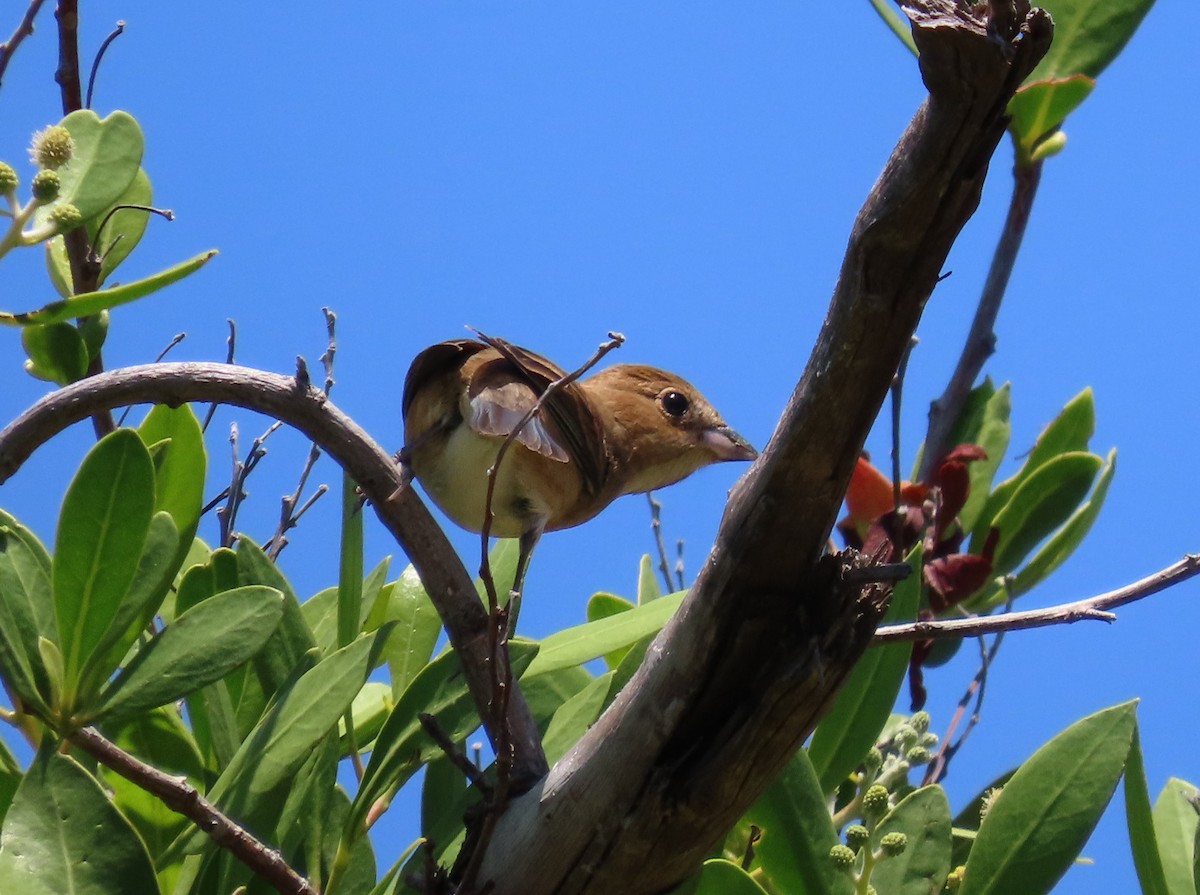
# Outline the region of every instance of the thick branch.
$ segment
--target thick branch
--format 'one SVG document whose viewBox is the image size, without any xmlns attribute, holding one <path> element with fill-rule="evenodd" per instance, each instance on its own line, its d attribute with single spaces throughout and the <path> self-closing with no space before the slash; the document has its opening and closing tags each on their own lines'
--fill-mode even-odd
<svg viewBox="0 0 1200 895">
<path fill-rule="evenodd" d="M 387 528 L 412 560 L 445 626 L 491 741 L 498 742 L 502 722 L 490 707 L 491 678 L 487 614 L 462 563 L 414 490 L 403 482 L 394 460 L 318 389 L 301 385 L 293 378 L 234 365 L 173 363 L 130 367 L 99 374 L 49 394 L 0 432 L 0 484 L 10 478 L 35 449 L 61 430 L 101 410 L 137 403 L 179 404 L 212 401 L 240 406 L 280 419 L 303 432 L 350 473 Z M 539 734 L 526 702 L 516 687 L 508 701 L 507 723 L 515 754 L 514 784 L 526 785 L 547 771 Z"/>
<path fill-rule="evenodd" d="M 1200 574 L 1200 554 L 1188 554 L 1183 559 L 1164 569 L 1123 587 L 1089 598 L 1040 609 L 986 616 L 928 621 L 886 626 L 876 631 L 872 644 L 971 636 L 1072 623 L 1083 620 L 1114 621 L 1116 617 L 1110 610 L 1128 603 L 1145 598 Z"/>
<path fill-rule="evenodd" d="M 184 778 L 172 777 L 142 762 L 109 741 L 93 728 L 82 728 L 71 735 L 71 741 L 102 764 L 158 798 L 171 809 L 191 820 L 220 846 L 227 849 L 255 873 L 283 895 L 318 895 L 310 883 L 292 869 L 278 852 L 266 846 L 209 802 Z"/>
<path fill-rule="evenodd" d="M 813 728 L 869 640 L 878 618 L 879 602 L 839 583 L 841 568 L 820 559 L 854 464 L 952 244 L 977 205 L 988 162 L 1005 129 L 1007 100 L 1049 47 L 1050 18 L 1024 5 L 988 22 L 974 18 L 953 0 L 924 0 L 910 14 L 929 96 L 905 133 L 857 219 L 819 342 L 769 446 L 733 492 L 715 545 L 689 598 L 648 652 L 641 669 L 600 720 L 553 769 L 543 787 L 517 800 L 500 820 L 478 879 L 494 883 L 493 895 L 656 892 L 666 890 L 689 874 L 782 767 Z"/>
</svg>

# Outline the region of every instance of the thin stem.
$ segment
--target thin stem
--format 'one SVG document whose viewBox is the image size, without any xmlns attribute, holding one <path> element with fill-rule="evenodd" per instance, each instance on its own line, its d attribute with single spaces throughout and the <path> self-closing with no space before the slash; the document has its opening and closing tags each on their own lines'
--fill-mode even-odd
<svg viewBox="0 0 1200 895">
<path fill-rule="evenodd" d="M 190 819 L 215 842 L 232 853 L 256 874 L 283 895 L 317 895 L 316 890 L 289 866 L 279 853 L 265 845 L 210 803 L 184 778 L 172 777 L 143 762 L 116 746 L 93 728 L 83 728 L 71 734 L 70 741 L 105 766 L 159 799 L 172 810 Z"/>
<path fill-rule="evenodd" d="M 103 56 L 113 41 L 123 33 L 126 22 L 118 20 L 115 28 L 102 43 L 95 56 L 88 78 L 88 85 L 86 94 L 85 107 L 90 109 L 92 105 L 93 92 L 96 78 Z"/>
<path fill-rule="evenodd" d="M 661 515 L 662 504 L 654 496 L 652 491 L 646 492 L 651 514 L 651 526 L 654 536 L 659 558 L 659 568 L 663 576 L 666 588 L 665 593 L 669 593 L 674 589 L 669 562 L 662 530 Z"/>
<path fill-rule="evenodd" d="M 1200 574 L 1200 554 L 1190 554 L 1165 569 L 1125 586 L 1090 598 L 1057 605 L 1042 609 L 996 615 L 958 619 L 925 621 L 881 627 L 875 633 L 872 645 L 901 641 L 962 637 L 1072 623 L 1086 619 L 1114 621 L 1117 617 L 1109 610 L 1149 596 Z"/>
<path fill-rule="evenodd" d="M 953 447 L 948 442 L 968 396 L 986 361 L 995 350 L 996 336 L 994 329 L 1000 308 L 1025 232 L 1040 180 L 1042 161 L 1028 163 L 1014 168 L 1014 187 L 1007 216 L 967 339 L 955 370 L 943 394 L 931 404 L 919 479 L 927 480 L 947 450 Z"/>
</svg>

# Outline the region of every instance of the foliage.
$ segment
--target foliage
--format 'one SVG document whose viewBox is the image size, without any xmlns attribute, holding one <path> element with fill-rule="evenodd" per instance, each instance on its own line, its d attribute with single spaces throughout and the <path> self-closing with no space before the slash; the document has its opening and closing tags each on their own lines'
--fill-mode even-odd
<svg viewBox="0 0 1200 895">
<path fill-rule="evenodd" d="M 192 408 L 159 406 L 136 429 L 120 428 L 98 440 L 70 481 L 52 551 L 16 519 L 0 510 L 0 674 L 14 706 L 3 718 L 37 749 L 25 770 L 0 739 L 0 891 L 81 893 L 199 893 L 262 889 L 249 869 L 140 786 L 75 749 L 81 729 L 95 727 L 122 750 L 184 780 L 330 895 L 402 892 L 429 860 L 449 866 L 464 843 L 464 822 L 500 773 L 495 764 L 464 777 L 445 744 L 463 744 L 481 723 L 454 651 L 435 653 L 440 621 L 411 565 L 389 582 L 387 559 L 364 575 L 361 520 L 353 482 L 346 481 L 338 583 L 303 600 L 264 550 L 243 537 L 234 551 L 197 539 L 207 463 L 203 434 Z M 1130 841 L 1144 892 L 1195 892 L 1198 792 L 1174 778 L 1151 807 L 1132 702 L 1114 706 L 1073 723 L 956 816 L 937 780 L 912 781 L 941 746 L 924 711 L 904 716 L 892 712 L 907 672 L 919 702 L 921 665 L 944 660 L 957 644 L 877 647 L 859 663 L 815 733 L 679 893 L 894 893 L 1048 892 L 1076 859 L 1123 776 Z M 931 480 L 896 484 L 863 459 L 851 485 L 842 533 L 868 555 L 884 548 L 919 571 L 895 588 L 888 621 L 994 611 L 1031 591 L 1065 561 L 1091 530 L 1115 473 L 1115 449 L 1102 456 L 1089 449 L 1095 425 L 1093 395 L 1085 388 L 1049 423 L 1014 476 L 994 482 L 1010 440 L 1011 387 L 986 380 L 972 391 Z M 0 253 L 41 244 L 58 299 L 39 308 L 0 312 L 0 323 L 20 327 L 28 373 L 59 385 L 81 379 L 101 354 L 110 308 L 145 297 L 200 269 L 213 251 L 119 286 L 101 288 L 144 236 L 152 198 L 141 129 L 131 114 L 77 110 L 41 139 L 40 170 L 23 205 L 11 167 L 0 168 L 0 185 L 11 211 Z M 553 761 L 565 754 L 615 698 L 687 594 L 661 594 L 648 556 L 640 562 L 637 599 L 597 593 L 587 605 L 587 622 L 536 642 L 514 639 L 508 653 Z M 1090 3 L 1052 2 L 1060 41 L 1010 106 L 1018 163 L 1026 166 L 1062 149 L 1060 127 L 1131 35 L 1150 3 L 1120 0 L 1098 15 Z M 369 829 L 403 786 L 421 787 L 424 853 L 415 843 L 388 872 L 378 873 Z M 490 556 L 497 581 L 512 581 L 516 545 L 501 540 Z M 343 762 L 360 768 L 351 792 L 338 781 Z M 908 36 L 892 9 L 871 0 L 903 39 Z M 74 256 L 68 240 L 79 230 L 86 236 L 87 256 Z M 79 289 L 79 265 L 90 265 L 91 288 Z"/>
</svg>

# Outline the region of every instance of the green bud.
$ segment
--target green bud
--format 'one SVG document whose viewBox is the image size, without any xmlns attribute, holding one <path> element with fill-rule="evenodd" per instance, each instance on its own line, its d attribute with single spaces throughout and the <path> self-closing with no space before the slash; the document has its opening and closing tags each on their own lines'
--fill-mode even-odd
<svg viewBox="0 0 1200 895">
<path fill-rule="evenodd" d="M 74 144 L 69 130 L 61 125 L 54 125 L 34 134 L 30 151 L 31 158 L 38 167 L 53 170 L 60 168 L 70 160 L 73 154 Z"/>
<path fill-rule="evenodd" d="M 866 827 L 860 824 L 853 824 L 846 828 L 845 832 L 846 844 L 856 851 L 867 845 L 870 839 L 870 834 Z"/>
<path fill-rule="evenodd" d="M 918 744 L 926 748 L 931 748 L 937 745 L 940 740 L 939 736 L 934 733 L 928 732 L 922 734 L 918 740 Z"/>
<path fill-rule="evenodd" d="M 916 742 L 918 735 L 916 730 L 907 724 L 903 724 L 898 727 L 894 734 L 894 741 L 899 744 L 902 749 L 906 749 Z"/>
<path fill-rule="evenodd" d="M 959 865 L 951 871 L 947 877 L 945 884 L 945 889 L 952 892 L 958 890 L 961 886 L 965 877 L 965 865 Z"/>
<path fill-rule="evenodd" d="M 892 832 L 884 835 L 880 841 L 880 847 L 884 854 L 890 857 L 894 857 L 902 853 L 907 848 L 907 838 L 905 834 L 901 832 Z"/>
<path fill-rule="evenodd" d="M 914 746 L 906 752 L 905 758 L 909 765 L 913 767 L 928 763 L 931 759 L 932 755 L 929 750 L 921 746 Z"/>
<path fill-rule="evenodd" d="M 864 766 L 871 775 L 877 774 L 882 767 L 883 763 L 883 753 L 876 747 L 872 747 L 864 759 Z"/>
<path fill-rule="evenodd" d="M 868 884 L 867 891 L 867 895 L 878 895 L 876 888 L 872 885 Z"/>
<path fill-rule="evenodd" d="M 928 731 L 931 721 L 931 715 L 926 711 L 922 710 L 913 714 L 909 720 L 909 724 L 917 733 L 922 734 Z"/>
<path fill-rule="evenodd" d="M 1067 135 L 1060 130 L 1044 140 L 1035 147 L 1032 152 L 1030 157 L 1031 161 L 1039 161 L 1057 154 L 1061 152 L 1065 147 L 1067 143 Z"/>
<path fill-rule="evenodd" d="M 83 222 L 83 216 L 77 207 L 69 203 L 63 203 L 51 208 L 47 218 L 56 225 L 58 232 L 63 233 L 73 230 Z"/>
<path fill-rule="evenodd" d="M 43 203 L 51 202 L 58 196 L 60 189 L 60 177 L 54 170 L 44 169 L 36 174 L 31 183 L 31 191 L 34 198 Z"/>
<path fill-rule="evenodd" d="M 865 793 L 862 800 L 862 807 L 865 818 L 879 818 L 887 811 L 889 802 L 889 794 L 887 788 L 880 784 L 873 784 Z"/>
<path fill-rule="evenodd" d="M 14 168 L 10 165 L 4 162 L 0 161 L 0 193 L 6 194 L 12 192 L 19 184 L 19 178 Z"/>
<path fill-rule="evenodd" d="M 848 870 L 853 866 L 856 856 L 855 852 L 847 846 L 842 844 L 837 844 L 830 848 L 829 857 L 835 867 L 840 870 Z"/>
</svg>

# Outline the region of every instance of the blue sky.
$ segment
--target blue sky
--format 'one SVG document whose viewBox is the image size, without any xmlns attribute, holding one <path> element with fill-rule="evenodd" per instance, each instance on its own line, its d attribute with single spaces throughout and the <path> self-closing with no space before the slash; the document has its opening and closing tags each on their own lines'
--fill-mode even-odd
<svg viewBox="0 0 1200 895">
<path fill-rule="evenodd" d="M 105 357 L 109 367 L 151 360 L 178 331 L 189 334 L 171 358 L 223 360 L 227 318 L 237 319 L 239 362 L 289 372 L 298 353 L 314 364 L 324 347 L 323 305 L 339 313 L 335 401 L 386 446 L 401 446 L 400 389 L 409 359 L 426 344 L 462 335 L 465 323 L 531 347 L 570 367 L 585 359 L 611 328 L 629 337 L 613 360 L 648 362 L 677 371 L 698 385 L 734 426 L 761 448 L 800 373 L 823 317 L 853 217 L 924 92 L 913 60 L 861 0 L 816 17 L 803 4 L 365 4 L 337 14 L 326 4 L 164 4 L 83 3 L 85 60 L 119 17 L 129 23 L 102 66 L 94 106 L 133 112 L 148 136 L 144 165 L 175 224 L 156 221 L 122 273 L 133 278 L 214 246 L 222 254 L 195 277 L 114 315 Z M 1135 580 L 1197 548 L 1195 362 L 1196 141 L 1194 48 L 1172 1 L 1159 5 L 1067 126 L 1068 149 L 1050 162 L 998 327 L 999 347 L 986 372 L 1014 384 L 1013 458 L 1021 454 L 1062 404 L 1088 384 L 1097 393 L 1097 452 L 1119 447 L 1118 475 L 1091 538 L 1056 576 L 1022 601 L 1027 608 L 1090 595 Z M 1136 696 L 1152 795 L 1172 774 L 1195 780 L 1198 584 L 1189 584 L 1121 610 L 1119 622 L 1010 634 L 991 676 L 983 718 L 947 782 L 954 808 L 1073 720 Z M 645 499 L 626 497 L 588 525 L 545 538 L 529 575 L 521 627 L 535 637 L 582 620 L 587 597 L 600 589 L 632 596 L 638 556 L 653 549 Z M 925 411 L 953 367 L 1007 206 L 1011 149 L 1001 144 L 982 205 L 945 265 L 952 273 L 930 301 L 909 369 L 903 427 L 906 469 L 924 431 Z M 0 86 L 0 158 L 23 165 L 28 134 L 59 117 L 50 6 Z M 58 502 L 91 434 L 79 426 L 44 450 L 0 492 L 0 502 L 51 540 Z M 703 471 L 660 495 L 668 539 L 684 538 L 689 579 L 713 540 L 725 493 L 742 469 L 731 464 Z M 1072 869 L 1057 892 L 1132 891 L 1136 888 L 1118 797 L 1085 852 L 1097 863 Z M 307 445 L 279 434 L 255 478 L 240 527 L 262 541 L 274 530 L 280 496 L 293 488 Z M 333 500 L 327 500 L 294 535 L 282 564 L 304 595 L 335 582 Z M 51 298 L 36 251 L 7 256 L 0 274 L 0 307 L 23 310 Z M 0 333 L 0 417 L 9 420 L 46 390 L 21 373 L 17 333 Z M 975 665 L 965 656 L 929 677 L 935 730 L 943 730 Z M 268 423 L 243 413 L 218 415 L 210 441 L 213 493 L 228 479 L 227 425 L 236 418 L 245 444 Z M 375 526 L 368 539 L 368 563 L 396 549 Z M 451 531 L 470 567 L 477 561 L 476 537 Z M 889 434 L 880 427 L 867 446 L 884 458 Z"/>
</svg>

